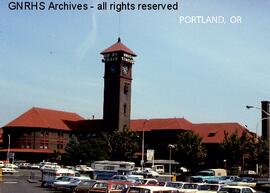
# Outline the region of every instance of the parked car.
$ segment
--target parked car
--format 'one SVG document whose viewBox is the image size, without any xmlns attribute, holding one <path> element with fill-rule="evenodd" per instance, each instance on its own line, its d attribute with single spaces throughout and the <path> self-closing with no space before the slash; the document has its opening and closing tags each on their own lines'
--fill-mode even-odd
<svg viewBox="0 0 270 193">
<path fill-rule="evenodd" d="M 68 176 L 62 176 L 64 177 L 60 177 L 56 179 L 53 185 L 53 188 L 56 190 L 68 191 L 72 192 L 73 190 L 80 182 L 84 181 L 88 181 L 92 180 L 88 177 L 84 177 Z"/>
<path fill-rule="evenodd" d="M 17 169 L 20 168 L 16 165 L 11 163 L 7 163 L 3 166 L 6 168 L 10 168 Z"/>
<path fill-rule="evenodd" d="M 0 168 L 4 167 L 4 165 L 5 165 L 3 161 L 0 161 Z"/>
<path fill-rule="evenodd" d="M 197 189 L 196 193 L 216 193 L 223 187 L 225 186 L 221 184 L 200 184 L 197 188 Z"/>
<path fill-rule="evenodd" d="M 193 193 L 197 191 L 198 189 L 199 183 L 194 183 L 184 182 L 183 186 L 182 187 L 179 191 L 181 192 L 179 193 Z"/>
<path fill-rule="evenodd" d="M 75 170 L 80 171 L 78 172 L 83 171 L 93 171 L 93 169 L 92 168 L 87 166 L 88 165 L 76 165 L 75 168 Z"/>
<path fill-rule="evenodd" d="M 111 180 L 115 181 L 119 181 L 134 182 L 134 183 L 138 180 L 142 180 L 143 178 L 143 176 L 141 175 L 114 175 Z"/>
<path fill-rule="evenodd" d="M 226 187 L 222 187 L 218 192 L 219 193 L 256 193 L 256 192 L 253 188 L 246 186 L 224 186 Z"/>
<path fill-rule="evenodd" d="M 129 188 L 126 193 L 179 193 L 178 189 L 170 187 L 158 186 L 136 186 L 132 187 L 129 187 Z"/>
<path fill-rule="evenodd" d="M 254 178 L 250 177 L 242 177 L 238 179 L 237 179 L 234 181 L 227 183 L 227 185 L 234 186 L 244 186 L 255 187 L 256 185 L 256 180 Z"/>
<path fill-rule="evenodd" d="M 164 183 L 164 186 L 167 187 L 171 187 L 179 189 L 181 189 L 184 183 L 185 182 L 175 181 L 168 181 Z"/>
<path fill-rule="evenodd" d="M 134 185 L 135 184 L 130 182 L 116 181 L 97 181 L 90 189 L 89 187 L 88 193 L 120 193 L 124 190 L 128 189 L 129 187 Z"/>
<path fill-rule="evenodd" d="M 218 183 L 222 184 L 226 184 L 236 181 L 240 181 L 240 177 L 238 176 L 222 176 L 220 177 L 219 178 Z"/>
<path fill-rule="evenodd" d="M 151 186 L 155 185 L 159 185 L 159 183 L 157 179 L 151 178 L 144 178 L 146 179 L 142 179 L 136 180 L 136 182 L 134 183 L 141 185 L 153 185 Z"/>
<path fill-rule="evenodd" d="M 39 164 L 31 164 L 30 167 L 32 169 L 39 169 Z"/>
<path fill-rule="evenodd" d="M 18 173 L 20 171 L 13 169 L 15 168 L 11 168 L 3 167 L 2 169 L 1 167 L 2 173 L 3 175 L 8 174 L 13 175 Z"/>
<path fill-rule="evenodd" d="M 30 163 L 26 163 L 28 162 L 24 163 L 20 163 L 19 166 L 20 169 L 29 169 L 31 167 Z"/>
<path fill-rule="evenodd" d="M 83 181 L 76 186 L 73 191 L 73 193 L 88 193 L 88 191 L 96 182 L 95 180 L 91 180 L 89 181 Z"/>
</svg>

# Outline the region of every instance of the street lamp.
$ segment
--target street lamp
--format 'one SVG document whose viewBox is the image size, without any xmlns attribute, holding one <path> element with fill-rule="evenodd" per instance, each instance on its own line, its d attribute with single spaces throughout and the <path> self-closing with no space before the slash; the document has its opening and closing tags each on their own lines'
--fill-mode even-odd
<svg viewBox="0 0 270 193">
<path fill-rule="evenodd" d="M 7 159 L 9 162 L 10 150 L 10 134 L 8 134 L 8 148 L 7 155 Z"/>
<path fill-rule="evenodd" d="M 169 173 L 171 176 L 171 153 L 172 149 L 176 148 L 175 147 L 175 145 L 171 144 L 168 145 L 169 151 Z"/>
<path fill-rule="evenodd" d="M 246 108 L 248 109 L 255 108 L 263 112 L 267 115 L 270 116 L 270 113 L 266 111 L 259 107 L 255 106 L 251 106 L 247 105 Z"/>
<path fill-rule="evenodd" d="M 268 160 L 269 158 L 268 163 L 268 178 L 270 181 L 270 146 L 269 131 L 270 133 L 269 129 L 269 125 L 267 129 L 268 133 L 267 131 L 268 135 L 267 137 L 268 145 Z M 259 107 L 255 106 L 251 106 L 247 105 L 246 108 L 249 109 L 254 108 L 259 110 L 268 116 L 270 116 L 270 113 Z M 261 120 L 265 120 L 270 118 L 268 117 L 264 117 L 266 118 L 262 118 Z M 257 134 L 257 130 L 258 124 L 257 122 L 256 130 L 256 134 Z"/>
<path fill-rule="evenodd" d="M 144 140 L 144 127 L 146 123 L 146 120 L 145 120 L 142 126 L 142 151 L 141 164 L 141 168 L 143 173 L 144 159 L 144 143 L 145 145 Z"/>
</svg>

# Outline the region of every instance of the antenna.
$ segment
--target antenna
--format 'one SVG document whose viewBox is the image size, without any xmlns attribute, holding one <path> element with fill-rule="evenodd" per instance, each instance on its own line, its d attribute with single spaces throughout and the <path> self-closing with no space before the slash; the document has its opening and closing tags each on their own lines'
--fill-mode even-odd
<svg viewBox="0 0 270 193">
<path fill-rule="evenodd" d="M 118 16 L 118 37 L 121 37 L 121 16 L 119 11 Z"/>
</svg>

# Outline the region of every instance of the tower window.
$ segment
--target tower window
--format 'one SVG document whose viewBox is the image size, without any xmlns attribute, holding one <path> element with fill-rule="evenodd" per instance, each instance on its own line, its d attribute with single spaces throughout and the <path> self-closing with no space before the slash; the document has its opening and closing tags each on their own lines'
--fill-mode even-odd
<svg viewBox="0 0 270 193">
<path fill-rule="evenodd" d="M 124 94 L 127 95 L 129 91 L 129 84 L 125 84 L 124 87 Z"/>
<path fill-rule="evenodd" d="M 124 115 L 126 115 L 126 104 L 124 104 L 123 108 L 124 106 Z"/>
</svg>

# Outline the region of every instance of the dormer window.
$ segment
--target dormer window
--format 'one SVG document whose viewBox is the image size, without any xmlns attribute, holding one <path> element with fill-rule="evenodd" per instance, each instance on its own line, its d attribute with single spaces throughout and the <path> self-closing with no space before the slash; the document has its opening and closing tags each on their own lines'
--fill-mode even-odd
<svg viewBox="0 0 270 193">
<path fill-rule="evenodd" d="M 212 132 L 208 134 L 208 137 L 213 137 L 217 134 L 213 132 Z"/>
</svg>

